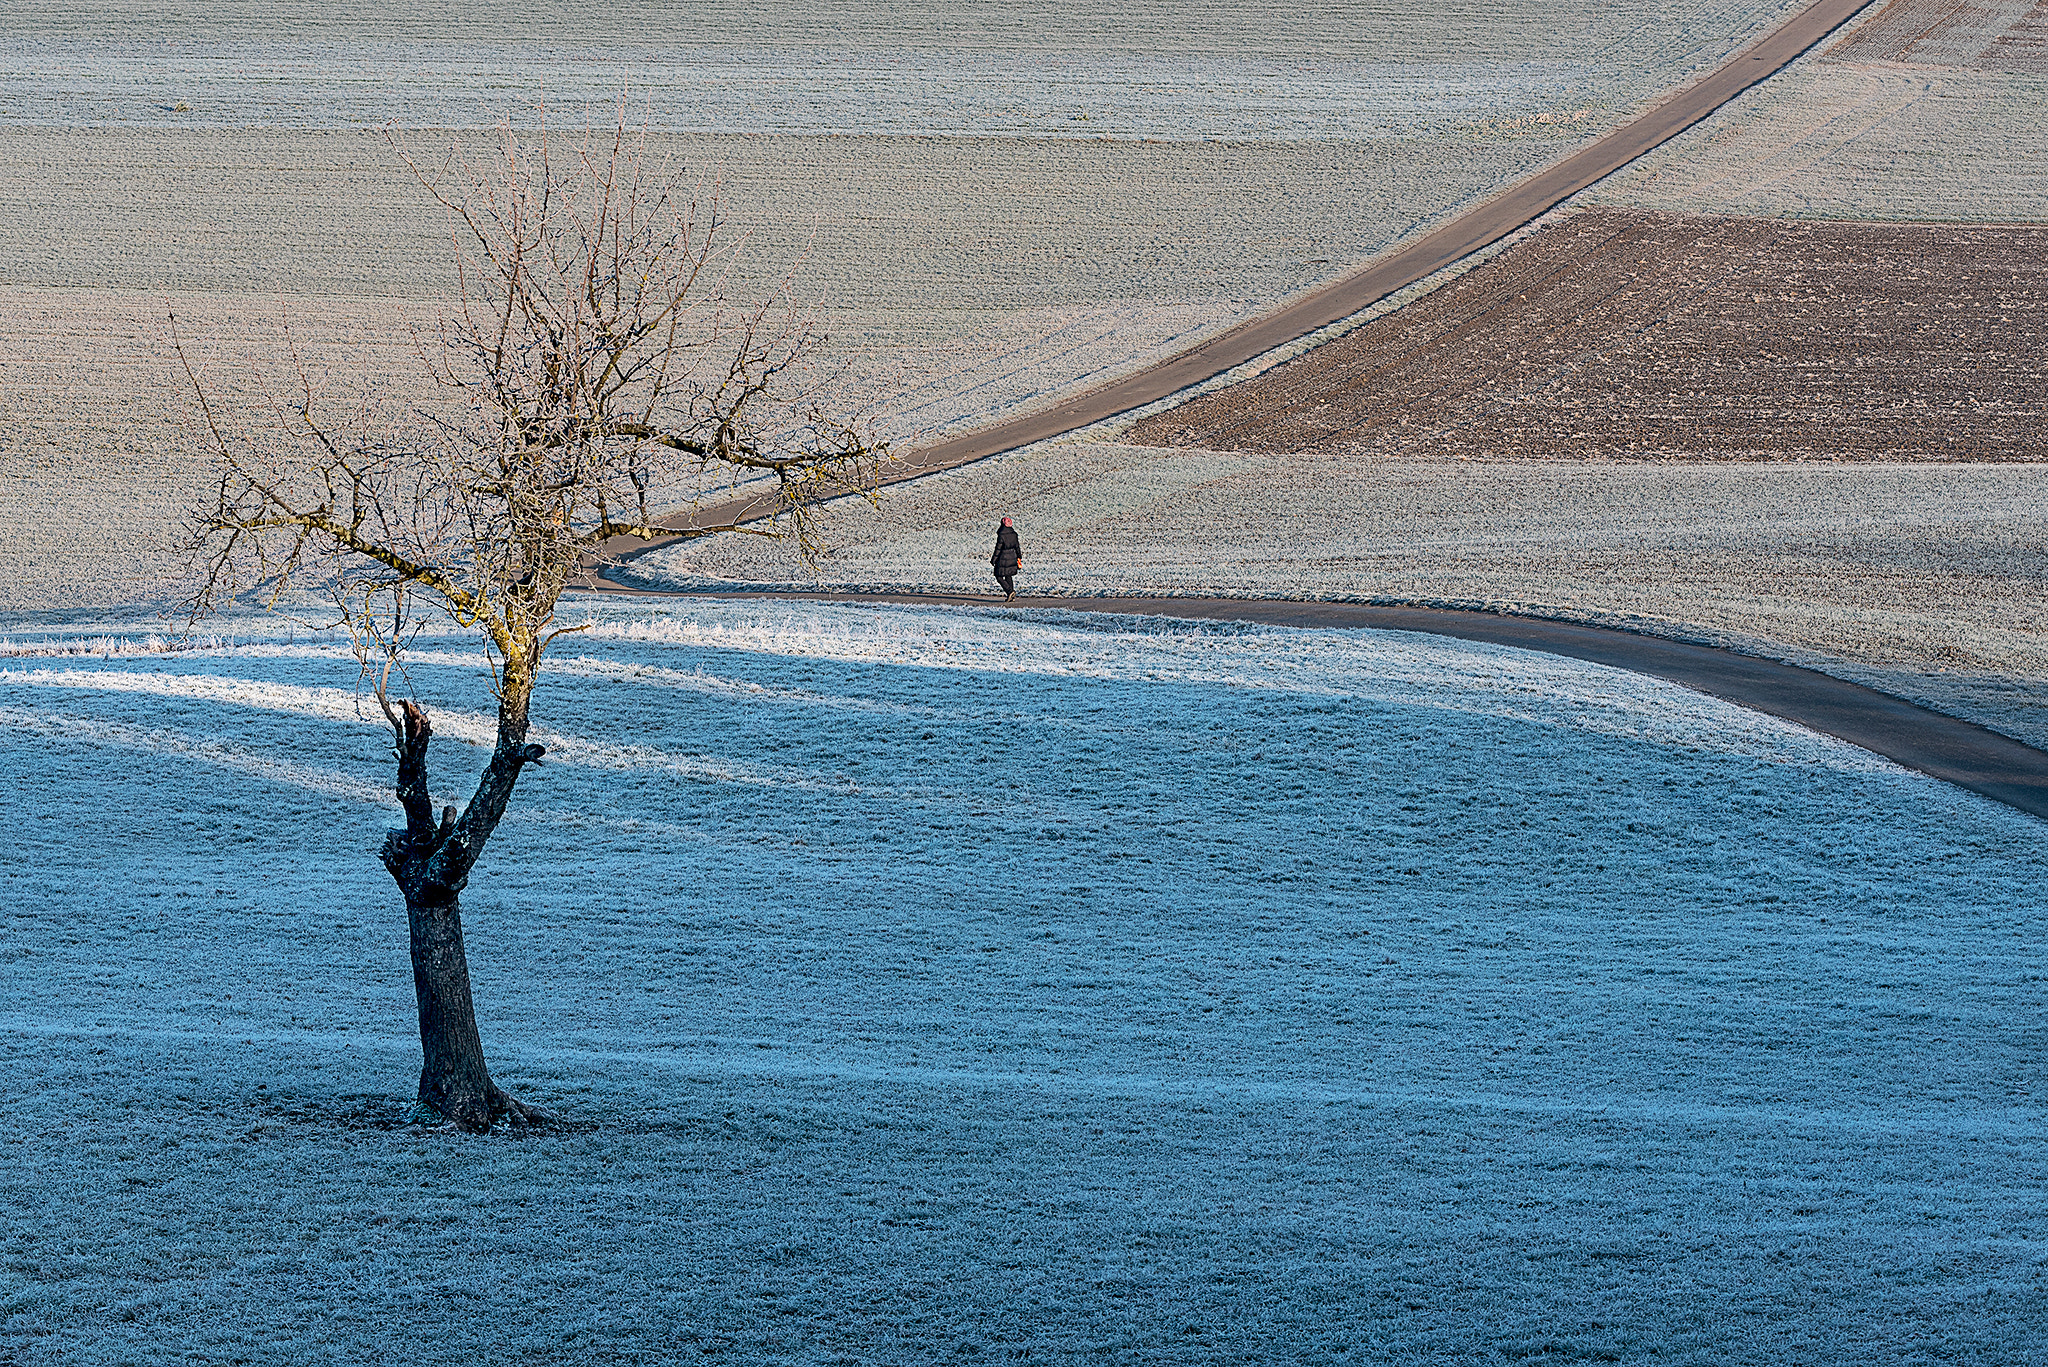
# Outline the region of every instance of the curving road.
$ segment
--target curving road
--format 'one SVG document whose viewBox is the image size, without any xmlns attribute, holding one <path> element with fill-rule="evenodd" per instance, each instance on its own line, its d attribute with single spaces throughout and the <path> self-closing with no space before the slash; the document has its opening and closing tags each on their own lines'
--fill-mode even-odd
<svg viewBox="0 0 2048 1367">
<path fill-rule="evenodd" d="M 1317 628 L 1361 628 L 1414 631 L 1535 650 L 1658 677 L 1839 739 L 2043 819 L 2048 819 L 2048 754 L 1981 726 L 1818 671 L 1711 647 L 1620 630 L 1553 620 L 1434 608 L 1277 600 L 1138 597 L 1019 597 L 1012 606 Z M 642 596 L 741 599 L 775 598 L 833 602 L 988 606 L 1001 603 L 1000 596 L 809 592 L 698 593 L 690 591 L 624 590 Z"/>
</svg>

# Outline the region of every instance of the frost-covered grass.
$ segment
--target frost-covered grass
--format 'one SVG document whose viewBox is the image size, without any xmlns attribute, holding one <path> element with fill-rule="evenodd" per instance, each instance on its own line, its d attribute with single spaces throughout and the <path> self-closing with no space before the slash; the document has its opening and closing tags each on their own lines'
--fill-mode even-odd
<svg viewBox="0 0 2048 1367">
<path fill-rule="evenodd" d="M 2048 222 L 2048 150 L 2036 134 L 2048 84 L 2041 75 L 1927 69 L 1887 64 L 1844 64 L 1813 56 L 1732 102 L 1715 115 L 1587 191 L 1576 203 L 1695 213 L 1849 220 L 2019 223 Z"/>
<path fill-rule="evenodd" d="M 1707 119 L 1585 192 L 1577 202 L 1700 213 L 1802 218 L 1995 223 L 2048 221 L 2048 146 L 2037 134 L 2048 91 L 2038 40 L 2040 7 L 2031 0 L 1981 0 L 1965 5 L 1925 1 L 1872 5 L 1834 41 L 1819 45 L 1778 75 L 1744 93 Z"/>
<path fill-rule="evenodd" d="M 25 0 L 0 19 L 0 125 L 194 127 L 491 126 L 510 103 L 546 99 L 559 112 L 614 105 L 623 90 L 657 128 L 735 133 L 1284 139 L 1412 135 L 1419 127 L 1575 108 L 1589 100 L 1634 103 L 1709 66 L 1794 10 L 1794 0 L 1445 0 L 1424 7 L 1143 0 L 1081 4 L 1058 0 L 771 5 L 689 0 L 639 7 L 625 26 L 612 6 L 560 0 L 510 10 L 500 5 L 309 4 L 296 0 L 181 5 Z"/>
<path fill-rule="evenodd" d="M 893 431 L 931 434 L 988 420 L 1164 357 L 1377 255 L 1560 155 L 1783 20 L 1797 0 L 1452 0 L 1429 6 L 1017 0 L 860 0 L 821 7 L 694 0 L 620 8 L 573 0 L 518 5 L 221 0 L 217 3 L 23 0 L 0 9 L 0 217 L 14 226 L 0 237 L 0 405 L 15 416 L 0 432 L 0 607 L 103 607 L 153 601 L 169 527 L 208 478 L 195 434 L 165 423 L 186 381 L 164 342 L 170 302 L 199 350 L 263 348 L 281 312 L 316 352 L 342 337 L 340 368 L 420 386 L 409 331 L 454 292 L 446 225 L 376 134 L 391 120 L 406 128 L 486 127 L 544 97 L 558 132 L 611 118 L 622 88 L 663 152 L 725 187 L 729 222 L 750 232 L 741 298 L 801 260 L 800 293 L 828 305 L 828 365 L 846 364 L 849 389 L 889 409 Z M 419 131 L 421 155 L 439 165 L 444 137 Z"/>
<path fill-rule="evenodd" d="M 147 649 L 147 628 L 97 620 L 13 635 L 0 675 L 13 803 L 6 808 L 8 1117 L 0 1354 L 24 1361 L 861 1361 L 2030 1362 L 2048 1316 L 2039 1087 L 2043 856 L 2037 822 L 1832 742 L 1660 683 L 1575 662 L 1395 633 L 1304 632 L 1050 614 L 707 603 L 599 607 L 537 699 L 552 755 L 529 779 L 465 900 L 487 1046 L 505 1083 L 568 1120 L 553 1136 L 472 1140 L 423 1130 L 406 1103 L 416 1062 L 401 907 L 370 852 L 391 819 L 381 729 L 357 718 L 354 660 L 336 643 L 249 626 L 189 651 Z M 487 720 L 469 644 L 429 641 L 413 677 L 437 715 L 436 788 L 453 796 L 472 778 Z"/>
</svg>

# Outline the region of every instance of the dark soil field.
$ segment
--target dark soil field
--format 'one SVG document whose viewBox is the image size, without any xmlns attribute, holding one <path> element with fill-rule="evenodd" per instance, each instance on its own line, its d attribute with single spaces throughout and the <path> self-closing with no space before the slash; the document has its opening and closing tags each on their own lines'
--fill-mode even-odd
<svg viewBox="0 0 2048 1367">
<path fill-rule="evenodd" d="M 1565 217 L 1430 295 L 1267 373 L 1139 422 L 1127 439 L 1142 445 L 1438 459 L 1861 460 L 2048 461 L 2048 228 L 1702 218 L 1599 209 Z"/>
<path fill-rule="evenodd" d="M 1954 0 L 1893 0 L 1867 21 L 1856 25 L 1827 54 L 1836 60 L 1949 64 L 1985 70 L 2048 74 L 2048 3 L 2037 3 L 2021 14 L 2017 5 Z"/>
</svg>

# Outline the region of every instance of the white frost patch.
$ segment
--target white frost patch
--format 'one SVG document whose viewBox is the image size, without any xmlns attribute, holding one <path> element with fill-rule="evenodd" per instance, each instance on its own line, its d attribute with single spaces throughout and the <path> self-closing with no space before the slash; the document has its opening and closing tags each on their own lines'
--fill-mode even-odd
<svg viewBox="0 0 2048 1367">
<path fill-rule="evenodd" d="M 140 694 L 232 705 L 341 722 L 388 725 L 374 710 L 374 700 L 348 690 L 307 687 L 259 680 L 105 670 L 0 670 L 0 686 L 71 689 Z M 605 769 L 662 771 L 699 780 L 803 789 L 850 787 L 845 779 L 764 766 L 735 763 L 710 756 L 677 754 L 643 746 L 602 742 L 536 726 L 529 739 L 546 747 L 551 761 Z M 435 734 L 488 750 L 495 744 L 497 723 L 494 714 L 434 707 L 430 712 Z M 270 658 L 291 658 L 283 652 Z"/>
<path fill-rule="evenodd" d="M 336 771 L 272 758 L 244 744 L 189 734 L 170 728 L 152 728 L 71 715 L 0 705 L 0 729 L 96 746 L 108 745 L 196 762 L 237 772 L 269 783 L 285 784 L 308 791 L 394 807 L 398 804 L 390 788 Z"/>
<path fill-rule="evenodd" d="M 314 688 L 268 681 L 158 672 L 136 672 L 116 670 L 47 669 L 29 670 L 0 669 L 0 687 L 82 689 L 109 692 L 142 693 L 291 713 L 333 721 L 371 721 L 373 702 L 359 693 L 333 688 Z M 448 731 L 459 738 L 483 744 L 488 735 L 481 714 L 450 716 Z"/>
<path fill-rule="evenodd" d="M 1821 49 L 1585 192 L 1576 202 L 1679 213 L 1801 218 L 2004 223 L 2048 223 L 2048 142 L 2039 136 L 2041 111 L 2048 102 L 2048 78 L 2039 75 L 1834 60 Z"/>
<path fill-rule="evenodd" d="M 148 656 L 170 654 L 207 654 L 227 648 L 229 643 L 212 636 L 189 639 L 152 633 L 138 638 L 113 635 L 87 635 L 58 639 L 48 637 L 35 641 L 0 638 L 0 658 L 18 658 L 96 656 L 102 658 Z"/>
<path fill-rule="evenodd" d="M 1637 674 L 1505 647 L 1405 632 L 1316 630 L 1051 611 L 904 614 L 861 608 L 810 608 L 780 604 L 768 609 L 724 608 L 706 622 L 689 614 L 591 624 L 592 637 L 988 674 L 1032 674 L 1127 683 L 1194 684 L 1331 697 L 1448 711 L 1754 754 L 1793 749 L 1806 761 L 1817 747 L 1846 770 L 1894 767 L 1868 752 Z"/>
</svg>

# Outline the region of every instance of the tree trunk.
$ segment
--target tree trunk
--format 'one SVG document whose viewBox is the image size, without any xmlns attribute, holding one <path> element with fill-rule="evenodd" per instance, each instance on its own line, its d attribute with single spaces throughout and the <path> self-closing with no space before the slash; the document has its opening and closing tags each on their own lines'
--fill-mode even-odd
<svg viewBox="0 0 2048 1367">
<path fill-rule="evenodd" d="M 407 895 L 407 908 L 423 1061 L 418 1090 L 419 1100 L 465 1130 L 483 1132 L 509 1108 L 509 1100 L 490 1077 L 477 1028 L 462 932 L 459 896 L 436 902 Z"/>
<path fill-rule="evenodd" d="M 425 712 L 408 700 L 397 713 L 386 707 L 397 733 L 398 771 L 397 793 L 408 817 L 406 830 L 388 832 L 380 857 L 406 898 L 423 1061 L 418 1094 L 421 1102 L 463 1129 L 482 1134 L 501 1116 L 518 1126 L 547 1119 L 545 1113 L 517 1101 L 500 1089 L 490 1076 L 477 1027 L 463 937 L 459 897 L 470 871 L 501 816 L 522 767 L 539 760 L 543 747 L 525 744 L 524 698 L 501 708 L 498 744 L 467 812 L 458 820 L 453 806 L 445 809 L 437 826 L 427 785 L 426 753 L 432 730 Z"/>
</svg>

